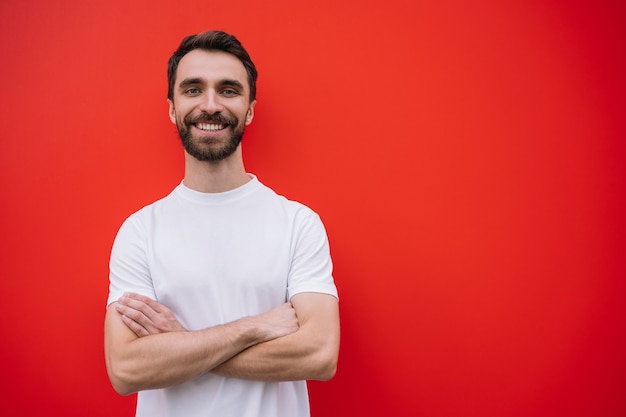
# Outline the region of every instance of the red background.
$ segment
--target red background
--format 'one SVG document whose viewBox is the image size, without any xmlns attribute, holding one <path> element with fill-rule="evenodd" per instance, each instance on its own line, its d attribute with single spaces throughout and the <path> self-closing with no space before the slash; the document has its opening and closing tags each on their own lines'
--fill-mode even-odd
<svg viewBox="0 0 626 417">
<path fill-rule="evenodd" d="M 319 211 L 329 231 L 342 312 L 342 346 L 338 375 L 329 383 L 310 383 L 313 416 L 626 416 L 625 185 L 626 9 L 622 1 L 341 1 L 240 1 L 236 2 L 91 0 L 3 1 L 0 7 L 1 104 L 0 317 L 3 415 L 131 416 L 136 398 L 115 395 L 105 373 L 102 343 L 109 251 L 117 229 L 127 215 L 169 192 L 182 178 L 183 161 L 180 143 L 166 113 L 166 61 L 183 36 L 216 27 L 236 34 L 250 51 L 260 71 L 257 113 L 243 143 L 247 169 L 279 192 Z"/>
</svg>

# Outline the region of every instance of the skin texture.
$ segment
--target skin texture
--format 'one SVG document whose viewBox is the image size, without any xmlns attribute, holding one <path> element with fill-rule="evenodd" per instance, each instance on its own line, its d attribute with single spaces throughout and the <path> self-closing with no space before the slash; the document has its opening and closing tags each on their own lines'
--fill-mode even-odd
<svg viewBox="0 0 626 417">
<path fill-rule="evenodd" d="M 242 351 L 254 345 L 286 335 L 299 329 L 295 311 L 290 304 L 286 303 L 271 311 L 258 316 L 244 318 L 227 324 L 193 332 L 180 331 L 156 334 L 140 338 L 125 324 L 117 309 L 117 303 L 113 303 L 107 310 L 105 321 L 105 352 L 108 372 L 113 386 L 118 393 L 125 395 L 141 390 L 166 387 L 180 383 L 210 371 L 220 364 Z"/>
<path fill-rule="evenodd" d="M 105 319 L 105 358 L 110 379 L 117 392 L 125 395 L 141 390 L 171 386 L 188 380 L 207 372 L 246 379 L 269 381 L 302 380 L 307 379 L 328 380 L 335 374 L 339 347 L 339 316 L 337 299 L 331 295 L 314 293 L 298 293 L 288 302 L 265 313 L 199 331 L 186 331 L 167 307 L 141 295 L 128 293 L 108 307 Z M 246 72 L 240 61 L 232 55 L 215 51 L 193 50 L 181 59 L 177 72 L 173 100 L 169 100 L 169 119 L 177 126 L 185 148 L 185 186 L 200 192 L 224 192 L 249 182 L 243 163 L 240 143 L 230 146 L 253 120 L 256 101 L 250 101 Z M 215 128 L 207 129 L 206 124 L 213 124 Z"/>
<path fill-rule="evenodd" d="M 325 380 L 331 379 L 336 370 L 336 361 L 339 345 L 339 329 L 338 304 L 336 298 L 327 294 L 309 293 L 302 293 L 294 296 L 288 305 L 293 305 L 293 309 L 297 314 L 297 327 L 295 331 L 268 342 L 255 345 L 211 369 L 216 374 L 244 379 L 275 381 L 310 379 Z M 139 337 L 175 332 L 186 332 L 168 308 L 150 298 L 130 293 L 120 299 L 115 308 L 129 328 Z"/>
</svg>

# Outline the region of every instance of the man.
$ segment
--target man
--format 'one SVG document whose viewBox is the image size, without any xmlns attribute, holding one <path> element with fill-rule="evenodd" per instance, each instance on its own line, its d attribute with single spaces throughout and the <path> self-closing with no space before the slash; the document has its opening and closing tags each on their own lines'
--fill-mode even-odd
<svg viewBox="0 0 626 417">
<path fill-rule="evenodd" d="M 259 416 L 309 416 L 309 406 L 305 379 L 328 380 L 335 374 L 339 345 L 339 320 L 337 296 L 325 230 L 318 216 L 305 206 L 277 195 L 244 169 L 240 144 L 245 128 L 254 118 L 257 70 L 237 38 L 223 32 L 213 31 L 186 37 L 168 63 L 168 99 L 170 120 L 176 125 L 184 147 L 185 165 L 184 180 L 171 194 L 130 216 L 120 228 L 112 250 L 110 264 L 110 289 L 105 324 L 105 352 L 108 375 L 116 391 L 124 395 L 139 391 L 136 416 Z"/>
</svg>

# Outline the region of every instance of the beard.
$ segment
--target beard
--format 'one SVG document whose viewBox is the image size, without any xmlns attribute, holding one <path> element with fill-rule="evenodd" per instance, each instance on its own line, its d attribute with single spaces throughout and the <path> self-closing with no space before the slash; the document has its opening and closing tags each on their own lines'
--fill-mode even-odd
<svg viewBox="0 0 626 417">
<path fill-rule="evenodd" d="M 181 122 L 177 121 L 177 129 L 184 148 L 188 154 L 200 161 L 217 162 L 225 159 L 232 155 L 237 149 L 242 140 L 244 133 L 245 125 L 239 126 L 239 121 L 235 116 L 228 117 L 218 113 L 211 115 L 204 113 L 199 116 L 194 117 L 188 114 Z M 232 128 L 232 133 L 224 143 L 212 138 L 194 138 L 191 132 L 191 126 L 196 123 L 201 123 L 204 122 L 212 122 L 225 125 L 225 129 Z"/>
</svg>

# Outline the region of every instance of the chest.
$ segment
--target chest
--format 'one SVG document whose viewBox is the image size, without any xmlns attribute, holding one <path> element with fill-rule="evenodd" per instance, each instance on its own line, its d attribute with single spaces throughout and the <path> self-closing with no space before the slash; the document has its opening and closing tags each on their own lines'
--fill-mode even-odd
<svg viewBox="0 0 626 417">
<path fill-rule="evenodd" d="M 256 213 L 222 216 L 210 212 L 203 215 L 187 215 L 174 222 L 153 225 L 148 256 L 153 285 L 159 301 L 169 306 L 189 328 L 202 328 L 231 321 L 247 315 L 252 315 L 267 311 L 285 301 L 292 255 L 292 231 L 289 223 L 271 214 Z"/>
</svg>

